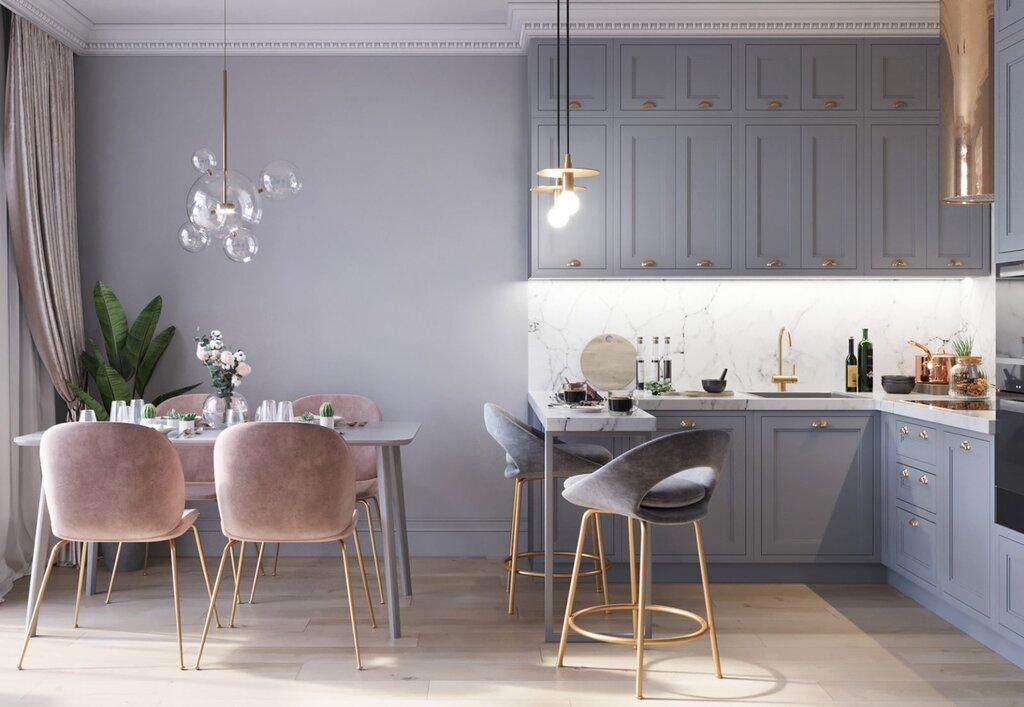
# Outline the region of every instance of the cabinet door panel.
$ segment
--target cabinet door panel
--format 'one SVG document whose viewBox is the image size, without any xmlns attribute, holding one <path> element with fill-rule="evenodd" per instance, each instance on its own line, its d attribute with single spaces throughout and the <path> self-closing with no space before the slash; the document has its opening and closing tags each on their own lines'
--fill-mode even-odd
<svg viewBox="0 0 1024 707">
<path fill-rule="evenodd" d="M 607 56 L 608 48 L 603 44 L 572 43 L 570 56 L 571 80 L 569 100 L 579 102 L 579 107 L 573 109 L 580 113 L 607 111 Z M 563 48 L 561 85 L 562 99 L 557 95 L 558 83 L 558 66 L 556 46 L 552 44 L 543 44 L 538 47 L 538 108 L 542 111 L 555 111 L 557 106 L 564 109 L 564 97 L 566 89 L 566 58 Z"/>
<path fill-rule="evenodd" d="M 802 63 L 802 109 L 807 110 L 828 110 L 853 111 L 857 109 L 858 62 L 857 57 L 857 45 L 806 45 L 801 47 Z"/>
<path fill-rule="evenodd" d="M 996 202 L 996 245 L 1000 261 L 1024 259 L 1024 39 L 1000 50 L 997 55 L 996 117 L 997 145 L 995 161 L 997 185 Z"/>
<path fill-rule="evenodd" d="M 621 127 L 620 196 L 620 264 L 623 269 L 674 269 L 676 256 L 676 208 L 677 186 L 676 128 L 672 126 L 635 126 L 625 125 Z"/>
<path fill-rule="evenodd" d="M 662 111 L 676 109 L 676 47 L 669 45 L 622 45 L 620 51 L 620 106 L 622 110 L 639 110 Z"/>
<path fill-rule="evenodd" d="M 871 187 L 870 208 L 871 230 L 871 268 L 894 271 L 926 267 L 929 223 L 935 221 L 928 215 L 936 206 L 930 191 L 928 153 L 933 152 L 928 125 L 874 125 L 871 129 Z"/>
<path fill-rule="evenodd" d="M 1021 29 L 1024 29 L 1024 0 L 996 0 L 996 26 L 1000 34 L 1008 35 Z"/>
<path fill-rule="evenodd" d="M 746 106 L 748 110 L 796 110 L 800 108 L 801 89 L 800 66 L 801 62 L 800 47 L 793 45 L 747 45 L 746 50 Z"/>
<path fill-rule="evenodd" d="M 858 222 L 858 151 L 857 127 L 853 125 L 834 126 L 806 126 L 802 128 L 802 266 L 806 269 L 820 268 L 824 271 L 857 269 Z"/>
<path fill-rule="evenodd" d="M 727 45 L 685 45 L 677 47 L 677 107 L 681 110 L 718 110 L 727 111 L 732 109 L 732 46 Z"/>
<path fill-rule="evenodd" d="M 997 559 L 999 563 L 998 574 L 999 591 L 998 602 L 998 620 L 1001 625 L 1024 638 L 1024 544 L 1010 538 L 1000 535 L 998 539 Z"/>
<path fill-rule="evenodd" d="M 928 45 L 920 44 L 907 45 L 891 44 L 876 44 L 871 46 L 871 109 L 877 111 L 928 110 L 929 77 L 928 66 Z"/>
<path fill-rule="evenodd" d="M 937 582 L 938 528 L 935 522 L 919 513 L 912 513 L 908 510 L 897 506 L 894 513 L 896 546 L 893 560 L 896 566 L 916 576 L 934 587 Z"/>
<path fill-rule="evenodd" d="M 602 170 L 600 175 L 580 181 L 588 190 L 580 195 L 582 207 L 563 229 L 553 229 L 545 219 L 553 198 L 548 194 L 532 194 L 534 228 L 537 235 L 537 263 L 540 270 L 587 271 L 601 271 L 606 269 L 608 228 L 607 211 L 607 150 L 608 128 L 604 125 L 574 125 L 571 133 L 574 165 Z M 539 125 L 537 129 L 535 169 L 561 164 L 561 157 L 557 154 L 555 125 Z M 551 180 L 537 180 L 547 183 Z M 563 136 L 562 150 L 565 145 Z"/>
<path fill-rule="evenodd" d="M 987 441 L 968 438 L 947 431 L 943 436 L 948 457 L 948 478 L 942 506 L 946 519 L 944 538 L 943 570 L 941 586 L 945 592 L 986 616 L 990 615 L 990 542 L 993 523 L 993 486 L 990 445 Z"/>
<path fill-rule="evenodd" d="M 746 227 L 747 249 L 746 265 L 749 270 L 796 268 L 800 265 L 801 217 L 801 183 L 800 164 L 801 132 L 798 126 L 748 126 L 746 137 Z"/>
<path fill-rule="evenodd" d="M 678 184 L 676 198 L 676 266 L 680 268 L 696 268 L 709 271 L 731 268 L 733 189 L 732 162 L 732 126 L 680 126 L 676 128 Z"/>
</svg>

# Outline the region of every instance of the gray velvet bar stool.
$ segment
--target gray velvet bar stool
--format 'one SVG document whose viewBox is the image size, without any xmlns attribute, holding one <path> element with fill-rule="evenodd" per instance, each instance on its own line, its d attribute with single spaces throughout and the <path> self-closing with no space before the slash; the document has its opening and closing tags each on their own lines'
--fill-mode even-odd
<svg viewBox="0 0 1024 707">
<path fill-rule="evenodd" d="M 722 677 L 700 521 L 705 517 L 729 450 L 730 437 L 728 432 L 715 430 L 682 432 L 655 439 L 622 455 L 591 474 L 566 480 L 563 497 L 574 504 L 588 508 L 582 519 L 556 665 L 562 667 L 570 629 L 593 640 L 636 647 L 636 698 L 643 698 L 644 650 L 646 645 L 666 645 L 691 641 L 709 633 L 716 677 Z M 631 603 L 607 603 L 573 610 L 588 522 L 602 514 L 615 514 L 627 517 L 630 552 Z M 648 593 L 651 525 L 694 525 L 706 612 L 706 618 L 680 608 L 651 603 Z M 595 612 L 631 611 L 633 615 L 633 637 L 595 632 L 580 626 L 578 620 Z M 649 639 L 644 636 L 647 612 L 669 613 L 696 621 L 698 628 L 690 633 Z M 634 566 L 635 549 L 635 522 L 640 526 L 639 580 Z"/>
<path fill-rule="evenodd" d="M 518 533 L 523 489 L 526 483 L 544 479 L 544 439 L 538 432 L 503 408 L 493 403 L 485 403 L 484 418 L 487 430 L 506 452 L 505 477 L 515 481 L 509 551 L 504 563 L 507 574 L 508 614 L 514 614 L 517 576 L 544 577 L 543 572 L 520 567 L 520 559 L 543 556 L 543 551 L 519 551 Z M 603 446 L 590 444 L 556 444 L 554 471 L 556 478 L 563 479 L 595 471 L 612 459 L 612 454 Z M 577 576 L 594 577 L 596 588 L 608 602 L 607 573 L 611 563 L 605 559 L 599 519 L 595 514 L 589 520 L 593 553 L 582 553 L 582 544 L 579 549 L 583 557 L 594 562 L 594 569 L 581 572 L 576 568 Z M 556 550 L 555 555 L 569 557 L 575 556 L 573 552 Z M 554 578 L 568 579 L 571 574 L 555 572 Z"/>
</svg>

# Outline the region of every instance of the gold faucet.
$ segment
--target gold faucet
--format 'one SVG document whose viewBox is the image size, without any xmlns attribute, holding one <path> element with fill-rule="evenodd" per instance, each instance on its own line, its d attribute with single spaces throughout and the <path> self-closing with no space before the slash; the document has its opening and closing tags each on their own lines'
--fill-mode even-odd
<svg viewBox="0 0 1024 707">
<path fill-rule="evenodd" d="M 788 342 L 790 350 L 793 348 L 792 336 L 789 330 L 784 326 L 779 330 L 777 356 L 778 354 L 778 373 L 772 376 L 772 382 L 776 384 L 779 392 L 786 392 L 786 384 L 798 382 L 795 363 L 792 367 L 792 375 L 783 375 L 783 338 L 785 334 L 788 338 Z"/>
</svg>

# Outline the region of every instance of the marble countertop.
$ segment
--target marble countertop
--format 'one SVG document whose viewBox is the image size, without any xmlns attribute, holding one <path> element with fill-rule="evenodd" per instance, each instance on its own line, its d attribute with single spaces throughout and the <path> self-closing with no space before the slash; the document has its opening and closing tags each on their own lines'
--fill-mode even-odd
<svg viewBox="0 0 1024 707">
<path fill-rule="evenodd" d="M 529 405 L 545 431 L 571 432 L 650 433 L 656 429 L 656 418 L 642 409 L 634 409 L 633 413 L 626 415 L 613 415 L 604 408 L 599 412 L 591 412 L 571 408 L 555 403 L 550 391 L 529 391 Z"/>
</svg>

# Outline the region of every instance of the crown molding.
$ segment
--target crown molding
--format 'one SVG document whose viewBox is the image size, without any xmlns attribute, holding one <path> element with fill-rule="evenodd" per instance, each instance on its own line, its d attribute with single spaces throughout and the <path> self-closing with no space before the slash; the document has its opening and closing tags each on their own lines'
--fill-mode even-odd
<svg viewBox="0 0 1024 707">
<path fill-rule="evenodd" d="M 688 0 L 620 3 L 573 1 L 572 30 L 576 36 L 653 37 L 713 36 L 938 36 L 938 0 L 898 0 L 824 1 L 820 0 L 758 1 L 720 0 L 716 2 Z M 510 2 L 505 23 L 479 24 L 237 24 L 228 26 L 228 52 L 240 55 L 289 55 L 404 54 L 409 55 L 524 54 L 532 38 L 555 35 L 552 2 Z M 222 26 L 218 24 L 93 24 L 63 0 L 0 0 L 15 13 L 22 15 L 82 55 L 210 55 L 222 52 Z"/>
</svg>

